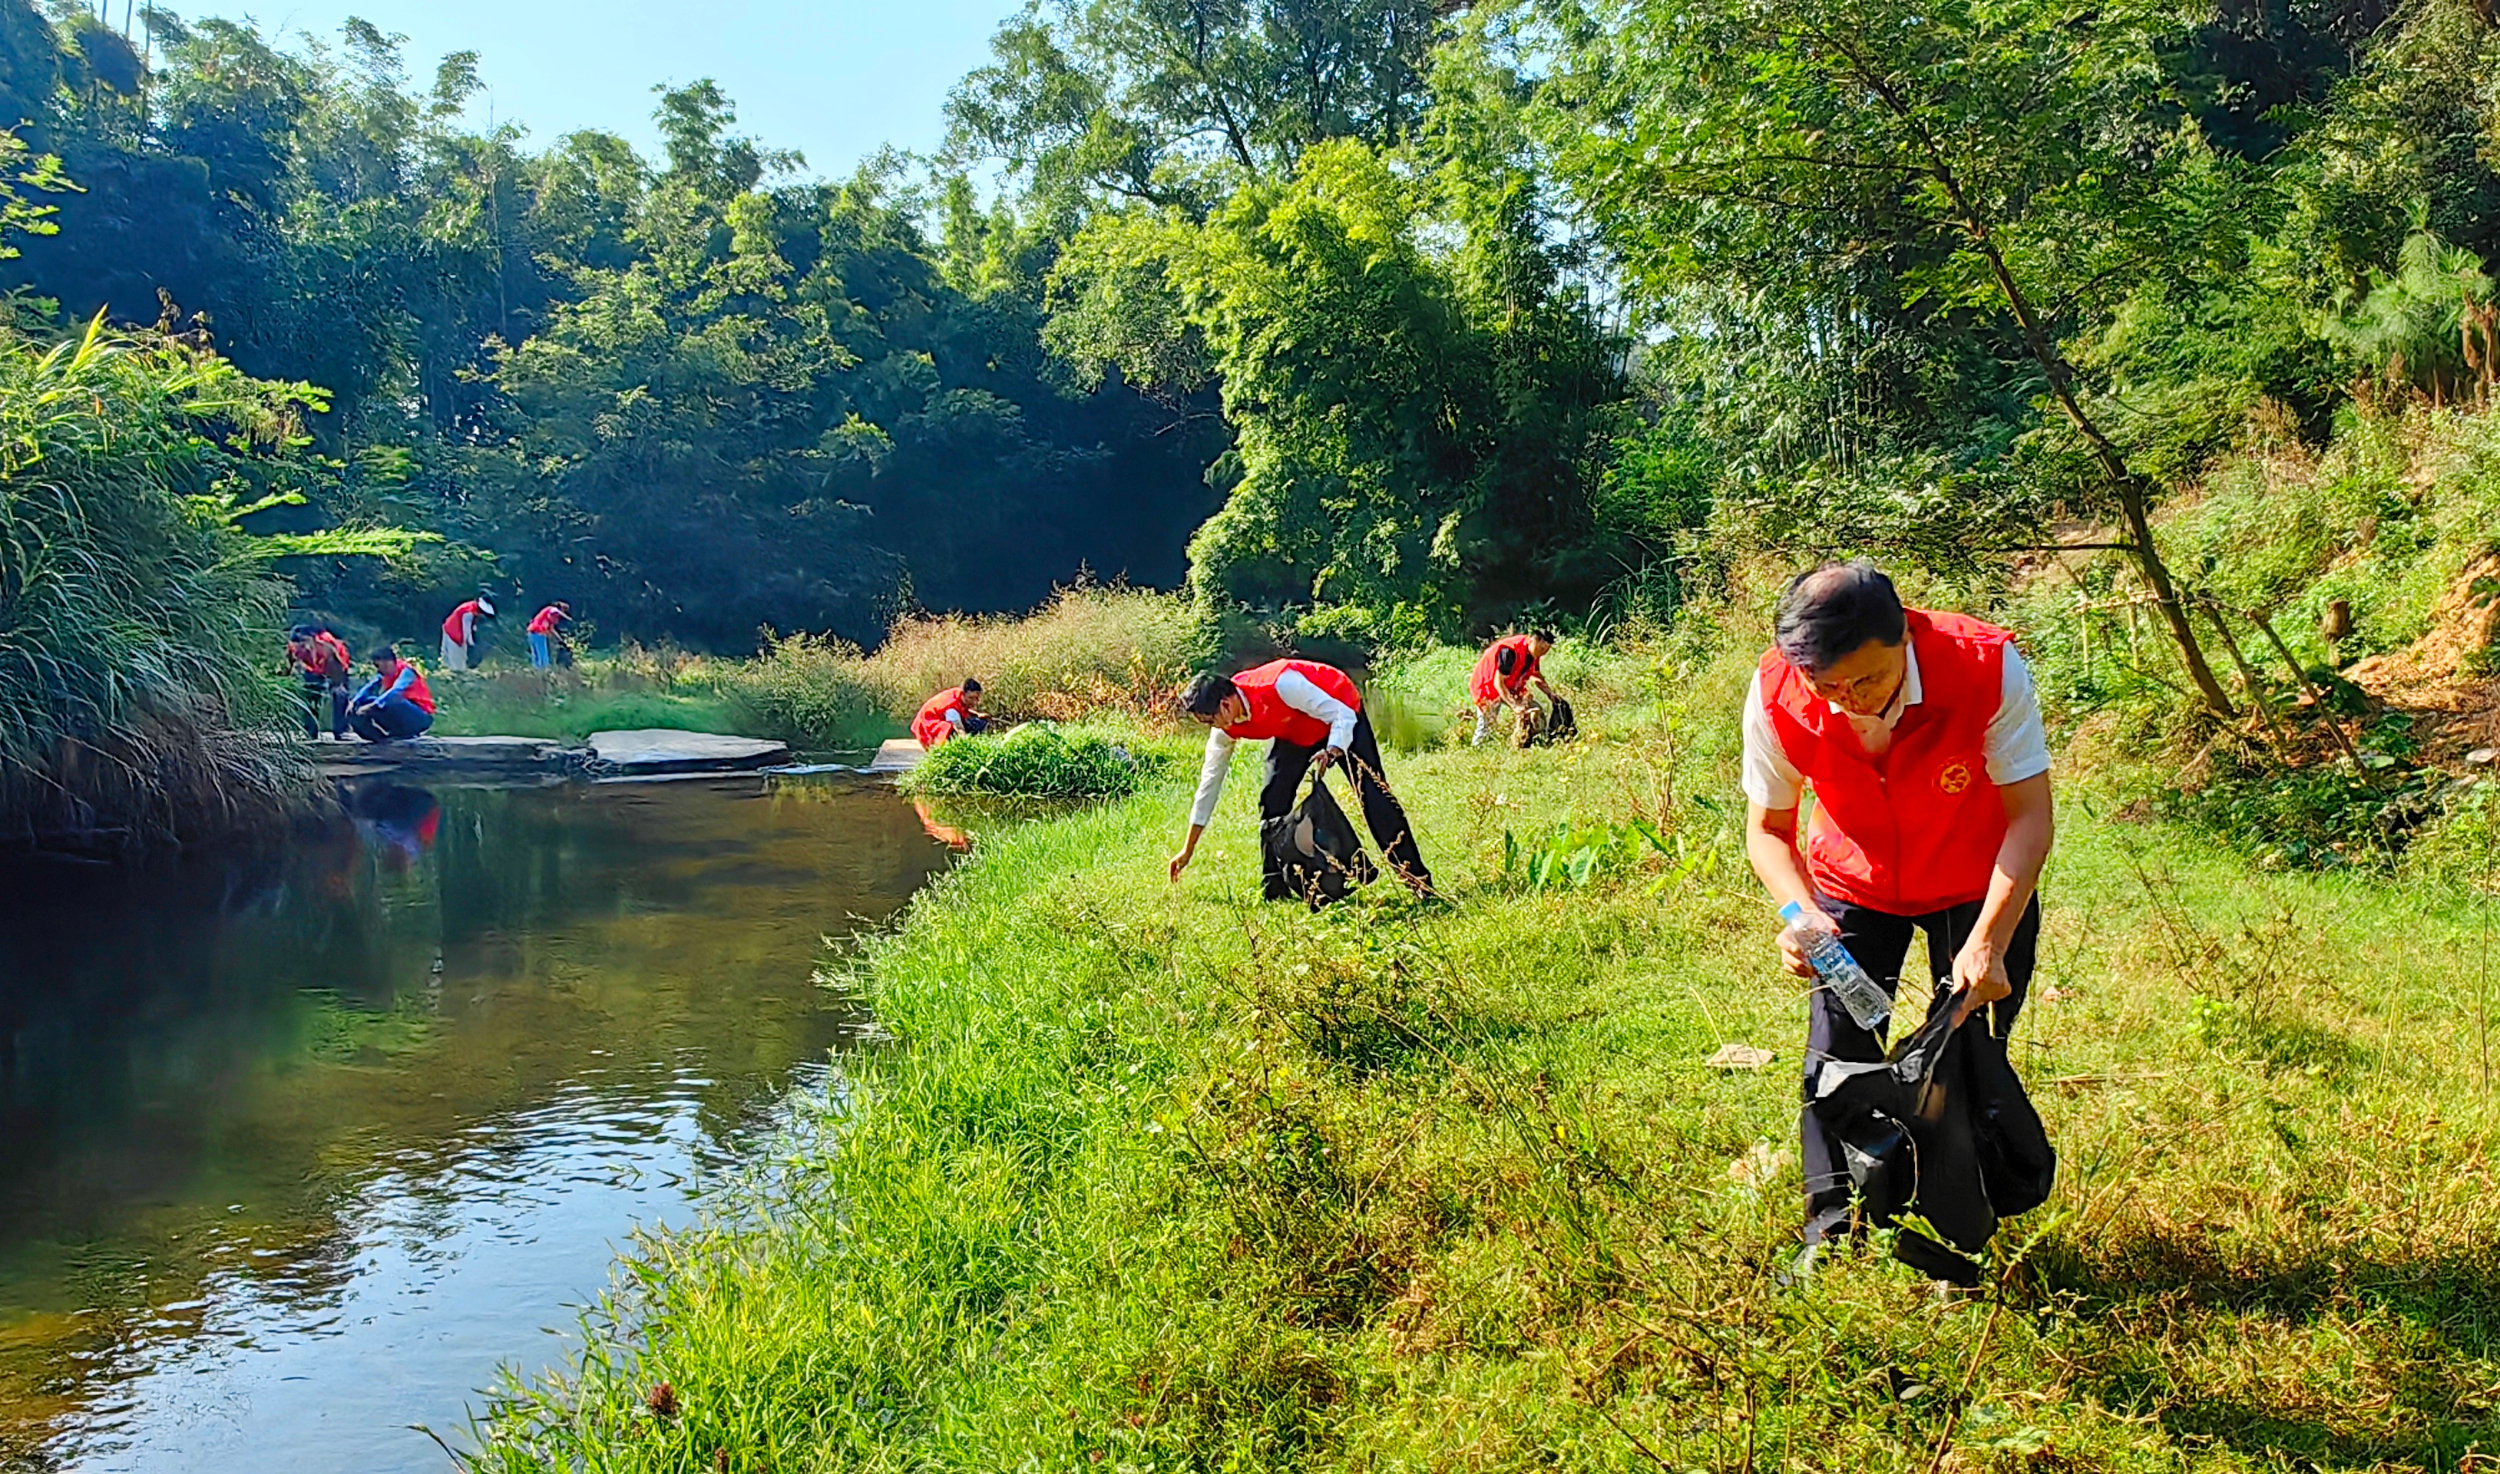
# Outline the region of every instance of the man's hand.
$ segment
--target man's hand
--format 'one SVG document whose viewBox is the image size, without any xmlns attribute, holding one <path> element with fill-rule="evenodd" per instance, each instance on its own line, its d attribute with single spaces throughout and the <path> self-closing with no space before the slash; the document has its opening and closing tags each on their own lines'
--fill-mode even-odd
<svg viewBox="0 0 2500 1474">
<path fill-rule="evenodd" d="M 1955 1022 L 1957 1026 L 1975 1010 L 2010 996 L 2012 990 L 2002 954 L 1985 931 L 1975 930 L 1956 955 L 1953 965 L 1955 992 Z"/>
<path fill-rule="evenodd" d="M 1792 928 L 1784 928 L 1779 937 L 1779 945 L 1784 965 L 1789 973 L 1800 978 L 1813 979 L 1817 974 L 1802 948 L 1791 934 Z M 1806 902 L 1801 917 L 1795 926 L 1817 929 L 1836 935 L 1840 929 L 1837 922 L 1819 908 Z"/>
<path fill-rule="evenodd" d="M 1344 749 L 1336 747 L 1328 747 L 1319 752 L 1313 761 L 1313 772 L 1324 773 L 1333 765 L 1342 761 L 1346 755 Z"/>
<path fill-rule="evenodd" d="M 1171 856 L 1168 865 L 1169 880 L 1177 882 L 1194 857 L 1190 849 L 1184 849 Z"/>
</svg>

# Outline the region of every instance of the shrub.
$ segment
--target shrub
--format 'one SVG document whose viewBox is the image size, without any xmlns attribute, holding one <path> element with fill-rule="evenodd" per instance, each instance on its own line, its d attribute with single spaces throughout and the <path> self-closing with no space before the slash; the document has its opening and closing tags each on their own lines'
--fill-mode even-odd
<svg viewBox="0 0 2500 1474">
<path fill-rule="evenodd" d="M 864 662 L 863 677 L 880 695 L 885 710 L 900 717 L 913 711 L 933 692 L 955 686 L 969 675 L 981 679 L 990 711 L 1066 722 L 1106 709 L 1145 719 L 1159 719 L 1194 667 L 1210 654 L 1211 631 L 1190 605 L 1175 596 L 1121 587 L 1081 585 L 1062 590 L 1028 617 L 923 616 L 898 622 L 881 648 Z"/>
<path fill-rule="evenodd" d="M 798 635 L 770 640 L 764 653 L 756 660 L 720 665 L 713 681 L 742 732 L 782 739 L 802 747 L 826 750 L 869 748 L 896 731 L 903 710 L 874 679 L 858 649 L 832 637 Z"/>
<path fill-rule="evenodd" d="M 1109 735 L 1035 721 L 1002 734 L 955 738 L 937 746 L 902 781 L 909 792 L 933 795 L 982 795 L 1050 799 L 1124 798 L 1165 765 L 1161 753 L 1138 751 Z"/>
<path fill-rule="evenodd" d="M 300 431 L 294 406 L 315 391 L 251 380 L 221 359 L 174 344 L 106 335 L 98 324 L 82 340 L 51 345 L 0 338 L 0 833 L 8 844 L 117 849 L 197 839 L 284 814 L 308 775 L 299 757 L 268 737 L 291 723 L 293 697 L 278 657 L 286 588 L 269 567 L 282 554 L 404 551 L 407 538 L 338 533 L 258 539 L 237 525 L 246 514 L 299 499 L 274 472 L 302 472 L 286 448 Z"/>
</svg>

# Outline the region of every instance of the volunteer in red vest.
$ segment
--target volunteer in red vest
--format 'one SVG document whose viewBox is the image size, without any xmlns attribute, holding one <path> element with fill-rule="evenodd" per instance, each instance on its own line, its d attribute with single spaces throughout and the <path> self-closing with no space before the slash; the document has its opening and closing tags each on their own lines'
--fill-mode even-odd
<svg viewBox="0 0 2500 1474">
<path fill-rule="evenodd" d="M 361 737 L 373 743 L 417 737 L 431 728 L 437 704 L 417 666 L 401 659 L 394 646 L 384 645 L 371 652 L 377 674 L 351 699 L 348 716 L 351 727 Z"/>
<path fill-rule="evenodd" d="M 333 740 L 344 740 L 346 733 L 347 688 L 353 662 L 348 648 L 333 632 L 323 628 L 300 625 L 290 629 L 287 652 L 290 663 L 298 672 L 305 705 L 301 716 L 308 740 L 318 740 L 320 729 L 318 716 L 326 704 Z"/>
<path fill-rule="evenodd" d="M 1774 648 L 1763 657 L 1744 709 L 1742 773 L 1749 859 L 1776 904 L 1801 903 L 1806 925 L 1831 930 L 1879 986 L 1896 987 L 1914 930 L 1924 933 L 1936 1007 L 1953 1007 L 2000 1052 L 2028 991 L 2040 920 L 2035 888 L 2053 841 L 2050 759 L 2032 677 L 2004 630 L 1964 616 L 1904 608 L 1889 578 L 1863 561 L 1814 569 L 1792 582 L 1777 611 Z M 1801 1116 L 1808 1255 L 1850 1219 L 1852 1183 L 1842 1152 L 1809 1109 Z M 1884 1040 L 1858 1026 L 1831 989 L 1811 992 L 1805 1067 L 1809 1085 L 1825 1058 L 1871 1063 L 1883 1058 Z M 1790 973 L 1815 976 L 1802 951 L 1785 934 L 1780 945 Z M 1799 836 L 1800 799 L 1810 787 L 1813 815 Z"/>
<path fill-rule="evenodd" d="M 1175 882 L 1189 865 L 1218 804 L 1236 741 L 1270 739 L 1260 806 L 1262 822 L 1285 817 L 1296 804 L 1303 777 L 1314 766 L 1346 765 L 1367 826 L 1390 868 L 1420 895 L 1431 895 L 1432 884 L 1403 809 L 1386 783 L 1378 742 L 1356 686 L 1343 671 L 1315 661 L 1284 658 L 1229 677 L 1211 674 L 1198 675 L 1180 696 L 1184 713 L 1211 729 L 1184 847 L 1169 861 L 1169 874 Z M 1287 894 L 1283 876 L 1272 856 L 1264 859 L 1265 892 L 1272 900 Z"/>
<path fill-rule="evenodd" d="M 954 736 L 982 733 L 988 727 L 978 710 L 982 697 L 982 686 L 976 678 L 967 678 L 960 686 L 939 692 L 923 704 L 912 725 L 912 735 L 925 748 L 933 748 Z"/>
<path fill-rule="evenodd" d="M 1479 746 L 1491 739 L 1495 710 L 1508 707 L 1525 719 L 1531 700 L 1526 691 L 1532 681 L 1551 701 L 1555 694 L 1541 673 L 1541 658 L 1553 648 L 1554 635 L 1541 630 L 1525 634 L 1510 635 L 1494 641 L 1482 654 L 1472 676 L 1471 692 L 1478 716 L 1472 743 Z"/>
<path fill-rule="evenodd" d="M 562 625 L 571 619 L 569 603 L 558 601 L 542 608 L 531 620 L 526 627 L 532 666 L 541 669 L 552 668 L 554 661 L 554 646 Z"/>
<path fill-rule="evenodd" d="M 444 669 L 455 672 L 472 668 L 479 636 L 478 622 L 495 618 L 495 610 L 488 596 L 482 593 L 478 597 L 457 605 L 442 624 L 442 662 Z"/>
</svg>

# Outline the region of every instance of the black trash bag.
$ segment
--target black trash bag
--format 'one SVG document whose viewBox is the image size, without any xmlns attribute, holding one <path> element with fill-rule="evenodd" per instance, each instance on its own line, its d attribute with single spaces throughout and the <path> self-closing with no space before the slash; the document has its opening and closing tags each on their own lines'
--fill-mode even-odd
<svg viewBox="0 0 2500 1474">
<path fill-rule="evenodd" d="M 1309 792 L 1287 815 L 1263 823 L 1262 845 L 1269 864 L 1264 866 L 1266 899 L 1301 898 L 1314 910 L 1344 898 L 1356 886 L 1370 884 L 1379 874 L 1352 825 L 1320 775 L 1314 774 Z"/>
<path fill-rule="evenodd" d="M 1567 741 L 1576 735 L 1576 719 L 1573 709 L 1567 701 L 1557 696 L 1552 698 L 1550 712 L 1541 709 L 1532 701 L 1519 711 L 1515 745 L 1524 749 Z"/>
<path fill-rule="evenodd" d="M 1955 1025 L 1949 1006 L 1940 1008 L 1880 1064 L 1824 1060 L 1817 1073 L 1810 1105 L 1841 1144 L 1866 1222 L 1886 1227 L 1913 1210 L 1945 1238 L 1942 1244 L 1906 1228 L 1895 1236 L 1895 1258 L 1937 1279 L 1968 1286 L 1977 1283 L 1981 1267 L 1973 1260 L 2004 1219 L 2038 1206 L 2053 1188 L 2056 1158 L 2044 1128 L 2001 1049 L 1980 1046 L 1980 1036 Z"/>
</svg>

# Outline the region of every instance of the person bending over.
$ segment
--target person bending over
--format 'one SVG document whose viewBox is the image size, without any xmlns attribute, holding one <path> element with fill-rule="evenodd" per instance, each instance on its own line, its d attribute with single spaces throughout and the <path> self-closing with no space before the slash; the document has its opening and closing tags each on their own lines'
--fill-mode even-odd
<svg viewBox="0 0 2500 1474">
<path fill-rule="evenodd" d="M 532 667 L 542 669 L 553 668 L 556 641 L 560 638 L 561 626 L 572 618 L 568 602 L 559 601 L 544 607 L 533 616 L 526 628 Z"/>
<path fill-rule="evenodd" d="M 489 597 L 482 592 L 478 597 L 456 605 L 442 624 L 442 665 L 445 670 L 458 671 L 474 668 L 481 635 L 480 622 L 496 618 L 496 611 Z"/>
<path fill-rule="evenodd" d="M 347 689 L 353 662 L 347 645 L 328 629 L 300 624 L 290 630 L 287 655 L 299 675 L 304 707 L 301 717 L 308 740 L 318 740 L 320 728 L 318 718 L 326 705 L 330 732 L 335 741 L 346 737 Z"/>
<path fill-rule="evenodd" d="M 2032 975 L 2040 913 L 2035 889 L 2053 841 L 2050 759 L 2032 678 L 2006 631 L 1965 616 L 1904 608 L 1888 576 L 1863 562 L 1819 567 L 1796 578 L 1779 604 L 1774 647 L 1762 657 L 1743 712 L 1742 784 L 1747 801 L 1746 843 L 1751 866 L 1777 903 L 1801 903 L 1805 924 L 1835 933 L 1872 979 L 1894 988 L 1914 929 L 1925 934 L 1936 1007 L 1989 1011 L 1979 1046 L 2003 1051 Z M 1807 1256 L 1851 1217 L 1852 1181 L 1841 1149 L 1809 1108 L 1801 1114 Z M 1835 993 L 1820 987 L 1810 995 L 1805 1070 L 1808 1092 L 1824 1059 L 1875 1063 L 1883 1058 L 1883 1038 L 1859 1027 Z M 1814 970 L 1792 938 L 1782 935 L 1782 954 L 1789 972 L 1811 979 Z M 1798 821 L 1802 792 L 1811 787 L 1816 804 L 1801 842 Z"/>
<path fill-rule="evenodd" d="M 1184 845 L 1169 861 L 1169 877 L 1177 881 L 1192 859 L 1220 798 L 1237 741 L 1270 740 L 1259 810 L 1263 822 L 1283 818 L 1294 808 L 1305 772 L 1345 763 L 1367 825 L 1390 868 L 1420 896 L 1432 895 L 1432 884 L 1403 809 L 1386 782 L 1378 743 L 1354 682 L 1343 671 L 1315 661 L 1284 658 L 1228 677 L 1209 673 L 1196 676 L 1178 699 L 1184 714 L 1211 729 Z M 1264 860 L 1263 886 L 1268 899 L 1284 899 L 1289 893 L 1278 859 L 1270 854 Z"/>
<path fill-rule="evenodd" d="M 368 741 L 381 742 L 417 737 L 431 728 L 437 704 L 417 666 L 402 660 L 393 646 L 383 645 L 371 654 L 377 674 L 358 691 L 349 706 L 349 722 L 356 734 Z"/>
<path fill-rule="evenodd" d="M 939 692 L 925 702 L 912 723 L 912 735 L 927 750 L 957 735 L 976 735 L 987 730 L 988 725 L 978 712 L 984 691 L 977 678 L 967 678 L 960 686 Z"/>
<path fill-rule="evenodd" d="M 1551 650 L 1555 639 L 1549 631 L 1539 630 L 1531 633 L 1507 636 L 1492 642 L 1480 657 L 1471 678 L 1471 693 L 1478 715 L 1471 745 L 1481 745 L 1491 739 L 1495 712 L 1508 707 L 1520 721 L 1531 721 L 1532 700 L 1527 689 L 1532 681 L 1551 701 L 1555 694 L 1541 673 L 1541 658 Z"/>
</svg>

